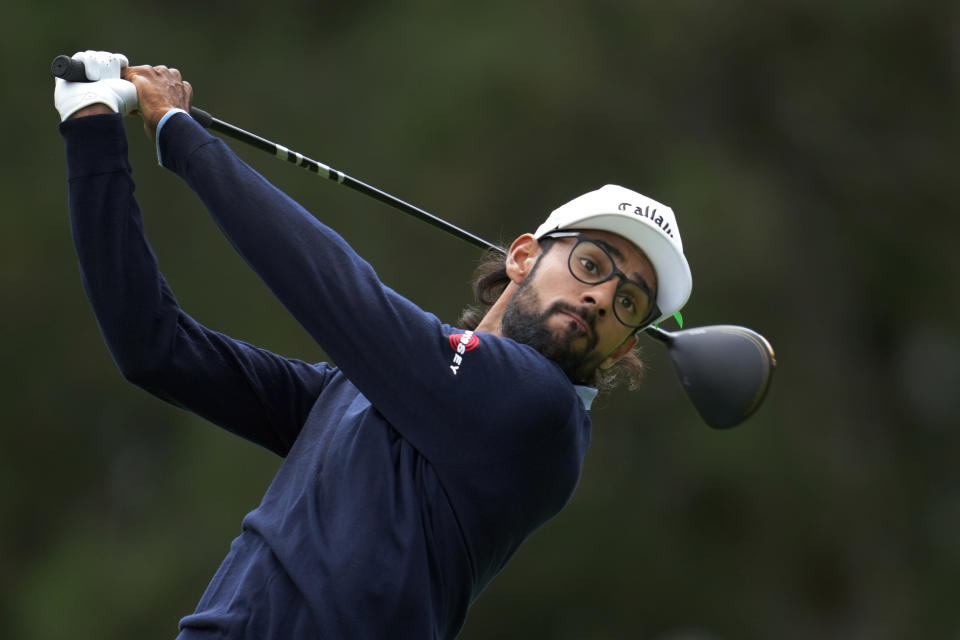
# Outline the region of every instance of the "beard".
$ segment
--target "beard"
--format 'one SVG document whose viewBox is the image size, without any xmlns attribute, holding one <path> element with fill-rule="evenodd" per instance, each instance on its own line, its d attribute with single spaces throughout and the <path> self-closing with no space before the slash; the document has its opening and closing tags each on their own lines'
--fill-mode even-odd
<svg viewBox="0 0 960 640">
<path fill-rule="evenodd" d="M 598 341 L 595 329 L 595 314 L 559 301 L 542 312 L 536 311 L 540 307 L 539 297 L 530 285 L 529 278 L 521 284 L 519 289 L 507 304 L 502 321 L 501 329 L 504 336 L 534 348 L 547 358 L 556 362 L 570 379 L 576 384 L 590 384 L 596 366 L 588 361 Z M 581 318 L 590 330 L 585 335 L 579 327 L 564 327 L 560 329 L 551 329 L 548 325 L 549 319 L 558 312 L 567 312 Z M 585 344 L 578 348 L 573 346 L 573 340 L 580 335 L 586 338 Z"/>
</svg>

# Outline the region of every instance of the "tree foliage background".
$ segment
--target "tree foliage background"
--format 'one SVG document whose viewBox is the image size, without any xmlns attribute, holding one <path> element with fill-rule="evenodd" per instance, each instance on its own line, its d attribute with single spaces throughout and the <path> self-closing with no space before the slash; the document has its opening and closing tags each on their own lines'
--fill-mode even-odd
<svg viewBox="0 0 960 640">
<path fill-rule="evenodd" d="M 54 1 L 6 7 L 0 61 L 5 86 L 0 269 L 0 394 L 0 638 L 173 637 L 280 463 L 278 459 L 124 383 L 110 359 L 81 289 L 67 223 L 65 171 L 48 67 L 53 55 L 91 48 L 124 51 L 133 62 L 177 66 L 196 88 L 196 104 L 227 120 L 302 151 L 494 240 L 510 241 L 571 197 L 609 182 L 624 184 L 671 205 L 677 213 L 696 286 L 684 314 L 688 325 L 732 323 L 755 327 L 775 345 L 779 366 L 767 404 L 737 430 L 718 432 L 704 426 L 688 403 L 661 348 L 650 341 L 646 386 L 603 396 L 594 414 L 594 440 L 580 487 L 567 509 L 533 536 L 472 608 L 462 638 L 655 639 L 960 638 L 960 465 L 960 350 L 957 96 L 960 73 L 960 6 L 954 3 L 705 0 L 466 4 L 392 0 L 380 2 L 164 3 L 139 7 Z M 319 361 L 323 355 L 230 250 L 191 193 L 157 162 L 137 120 L 130 119 L 131 154 L 151 240 L 184 308 L 207 325 L 285 354 Z M 390 285 L 450 322 L 466 302 L 476 251 L 384 206 L 235 145 L 242 156 L 350 240 Z"/>
</svg>

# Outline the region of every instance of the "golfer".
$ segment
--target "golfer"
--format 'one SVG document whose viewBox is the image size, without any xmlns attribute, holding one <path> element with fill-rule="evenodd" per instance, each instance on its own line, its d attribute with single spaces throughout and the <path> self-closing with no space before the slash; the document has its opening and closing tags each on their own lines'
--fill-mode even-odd
<svg viewBox="0 0 960 640">
<path fill-rule="evenodd" d="M 635 192 L 610 184 L 557 208 L 536 232 L 514 239 L 504 260 L 479 285 L 488 306 L 473 327 L 447 325 L 387 287 L 341 237 L 238 159 L 228 147 L 188 117 L 192 90 L 176 70 L 149 66 L 128 67 L 123 55 L 92 51 L 78 54 L 94 83 L 57 82 L 55 97 L 66 147 L 70 216 L 82 281 L 111 354 L 125 377 L 153 394 L 275 452 L 285 459 L 258 507 L 243 519 L 242 529 L 193 612 L 181 619 L 179 639 L 298 639 L 455 638 L 470 605 L 532 532 L 560 511 L 574 492 L 591 436 L 590 407 L 600 377 L 632 356 L 638 330 L 679 310 L 691 293 L 691 277 L 672 210 Z M 231 244 L 337 365 L 308 363 L 280 356 L 202 326 L 180 308 L 145 237 L 131 175 L 122 116 L 138 110 L 162 164 L 190 184 Z"/>
</svg>

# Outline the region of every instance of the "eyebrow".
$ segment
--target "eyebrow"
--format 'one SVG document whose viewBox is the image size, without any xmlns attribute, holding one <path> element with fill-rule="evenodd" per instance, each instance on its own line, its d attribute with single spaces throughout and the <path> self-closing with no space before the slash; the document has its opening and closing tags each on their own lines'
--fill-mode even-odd
<svg viewBox="0 0 960 640">
<path fill-rule="evenodd" d="M 614 246 L 607 242 L 603 240 L 591 237 L 590 240 L 597 244 L 601 246 L 607 251 L 615 257 L 615 258 L 622 263 L 626 260 L 622 252 Z"/>
<path fill-rule="evenodd" d="M 616 260 L 622 263 L 626 261 L 623 253 L 619 249 L 607 242 L 601 239 L 591 237 L 590 240 L 599 245 L 609 252 Z M 644 284 L 649 291 L 654 292 L 655 288 L 650 286 L 650 284 L 640 273 L 635 271 L 633 274 L 633 279 Z"/>
</svg>

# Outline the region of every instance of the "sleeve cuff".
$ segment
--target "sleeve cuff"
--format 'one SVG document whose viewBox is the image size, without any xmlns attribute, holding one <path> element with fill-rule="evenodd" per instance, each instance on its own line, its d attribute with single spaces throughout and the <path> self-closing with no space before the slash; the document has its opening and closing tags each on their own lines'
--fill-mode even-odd
<svg viewBox="0 0 960 640">
<path fill-rule="evenodd" d="M 173 108 L 166 112 L 159 122 L 156 131 L 156 143 L 158 164 L 163 165 L 160 148 L 160 138 L 163 127 L 168 120 L 174 115 L 178 113 L 183 113 L 189 115 L 185 110 L 178 108 Z"/>
<path fill-rule="evenodd" d="M 99 174 L 131 170 L 127 155 L 127 142 L 123 118 L 117 113 L 88 116 L 64 121 L 60 123 L 59 130 L 66 144 L 68 179 L 73 180 Z"/>
</svg>

